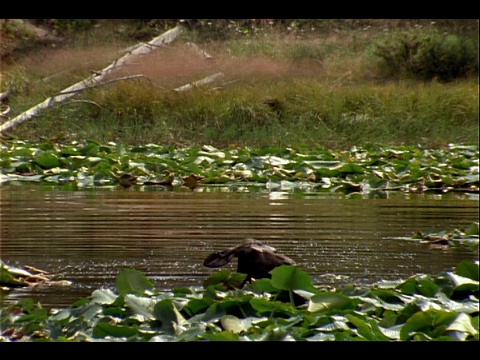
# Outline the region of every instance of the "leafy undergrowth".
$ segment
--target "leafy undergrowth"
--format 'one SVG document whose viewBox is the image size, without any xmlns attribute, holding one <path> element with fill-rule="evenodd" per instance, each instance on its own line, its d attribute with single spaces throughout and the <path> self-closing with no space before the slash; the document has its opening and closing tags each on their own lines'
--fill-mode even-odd
<svg viewBox="0 0 480 360">
<path fill-rule="evenodd" d="M 421 192 L 428 191 L 446 192 L 451 191 L 478 192 L 479 178 L 479 149 L 477 145 L 450 145 L 444 149 L 426 149 L 419 146 L 407 146 L 389 147 L 372 146 L 363 148 L 355 147 L 347 151 L 333 151 L 320 147 L 316 149 L 302 149 L 267 147 L 255 149 L 234 147 L 220 149 L 210 146 L 183 148 L 150 144 L 143 146 L 129 146 L 117 143 L 102 144 L 92 141 L 59 144 L 48 142 L 41 143 L 15 140 L 4 142 L 1 146 L 1 164 L 0 182 L 22 183 L 27 182 L 46 182 L 51 184 L 70 185 L 74 188 L 129 186 L 153 186 L 169 190 L 186 186 L 192 189 L 220 188 L 235 191 L 256 188 L 270 191 L 305 192 L 358 192 L 363 193 L 387 191 Z"/>
<path fill-rule="evenodd" d="M 142 273 L 134 269 L 121 269 L 116 281 L 116 291 L 109 289 L 94 290 L 90 298 L 77 301 L 74 305 L 51 314 L 30 299 L 23 300 L 0 311 L 1 340 L 5 342 L 15 341 L 116 342 L 271 341 L 340 341 L 345 340 L 412 341 L 435 340 L 466 341 L 479 341 L 479 267 L 478 262 L 461 261 L 453 272 L 444 272 L 437 275 L 417 275 L 404 280 L 380 282 L 370 287 L 361 288 L 351 285 L 334 290 L 326 290 L 313 286 L 310 276 L 295 266 L 283 265 L 272 270 L 272 279 L 260 279 L 242 289 L 235 288 L 244 280 L 244 274 L 221 270 L 205 280 L 203 288 L 179 288 L 163 292 L 155 290 L 153 283 Z"/>
</svg>

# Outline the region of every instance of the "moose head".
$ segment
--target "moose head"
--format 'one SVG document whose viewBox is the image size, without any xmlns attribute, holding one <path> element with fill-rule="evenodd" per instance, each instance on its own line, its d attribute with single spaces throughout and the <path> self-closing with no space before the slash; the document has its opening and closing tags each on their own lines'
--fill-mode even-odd
<svg viewBox="0 0 480 360">
<path fill-rule="evenodd" d="M 215 268 L 222 267 L 229 263 L 234 256 L 238 258 L 237 272 L 247 274 L 247 277 L 241 286 L 243 287 L 247 282 L 251 282 L 252 279 L 271 278 L 270 271 L 281 265 L 295 265 L 295 261 L 284 255 L 276 253 L 276 249 L 252 238 L 247 238 L 238 246 L 211 254 L 205 259 L 203 265 L 209 268 Z"/>
</svg>

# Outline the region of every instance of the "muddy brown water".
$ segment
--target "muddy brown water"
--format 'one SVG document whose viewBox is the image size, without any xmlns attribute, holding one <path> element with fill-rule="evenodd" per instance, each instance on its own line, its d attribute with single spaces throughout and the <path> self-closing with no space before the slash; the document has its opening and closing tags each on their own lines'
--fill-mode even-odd
<svg viewBox="0 0 480 360">
<path fill-rule="evenodd" d="M 296 261 L 298 266 L 311 275 L 314 284 L 336 286 L 347 284 L 369 285 L 380 280 L 404 279 L 419 273 L 435 274 L 453 270 L 460 260 L 478 260 L 478 248 L 464 247 L 455 248 L 437 247 L 404 239 L 417 231 L 439 231 L 466 227 L 479 218 L 478 195 L 458 194 L 410 194 L 396 193 L 380 198 L 369 196 L 354 197 L 343 194 L 301 194 L 263 191 L 231 192 L 207 187 L 198 191 L 167 191 L 156 189 L 89 189 L 72 191 L 35 184 L 31 186 L 0 185 L 0 258 L 9 265 L 19 266 L 28 265 L 53 273 L 56 280 L 70 280 L 72 286 L 59 286 L 23 288 L 1 293 L 0 305 L 23 298 L 33 298 L 46 307 L 65 307 L 101 288 L 114 288 L 116 276 L 121 268 L 128 267 L 140 270 L 153 281 L 157 289 L 164 290 L 186 286 L 202 286 L 203 280 L 219 269 L 204 268 L 202 262 L 210 253 L 237 245 L 246 237 L 253 237 L 263 241 Z M 236 259 L 225 268 L 235 270 Z"/>
</svg>

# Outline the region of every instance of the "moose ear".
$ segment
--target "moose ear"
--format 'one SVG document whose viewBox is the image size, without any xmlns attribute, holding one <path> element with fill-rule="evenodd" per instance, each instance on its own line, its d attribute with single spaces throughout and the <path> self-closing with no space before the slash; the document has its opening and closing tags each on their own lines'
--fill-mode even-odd
<svg viewBox="0 0 480 360">
<path fill-rule="evenodd" d="M 230 251 L 223 251 L 211 254 L 205 259 L 203 264 L 205 267 L 214 268 L 225 266 L 227 264 L 228 264 L 234 255 L 234 253 Z"/>
</svg>

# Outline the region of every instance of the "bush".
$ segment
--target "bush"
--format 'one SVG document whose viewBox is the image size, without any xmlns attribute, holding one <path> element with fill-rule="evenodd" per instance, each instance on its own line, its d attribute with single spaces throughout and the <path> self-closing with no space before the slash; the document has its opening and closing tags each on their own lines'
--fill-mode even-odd
<svg viewBox="0 0 480 360">
<path fill-rule="evenodd" d="M 400 76 L 404 75 L 423 80 L 430 80 L 436 78 L 442 81 L 446 82 L 472 74 L 478 73 L 478 44 L 475 40 L 455 35 L 442 34 L 433 30 L 426 33 L 413 31 L 394 34 L 374 45 L 374 54 L 382 59 L 380 66 L 389 76 L 393 75 Z"/>
<path fill-rule="evenodd" d="M 72 33 L 77 31 L 88 30 L 94 25 L 95 21 L 91 19 L 55 19 L 52 23 L 55 30 L 60 33 Z"/>
</svg>

